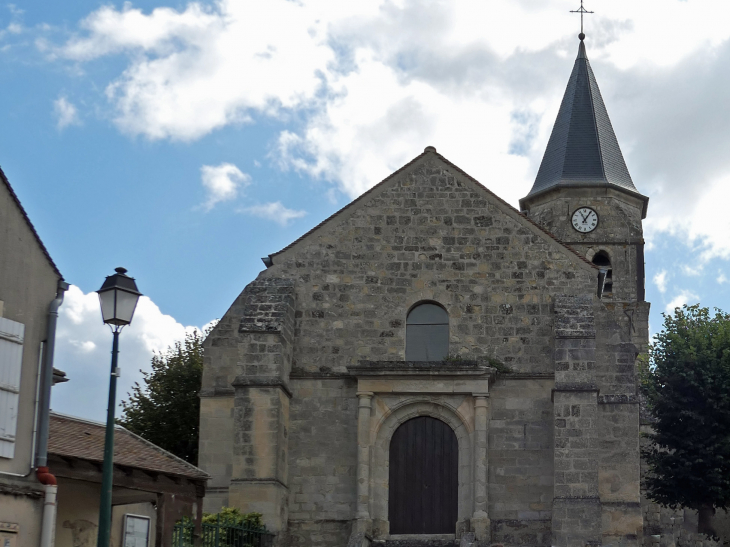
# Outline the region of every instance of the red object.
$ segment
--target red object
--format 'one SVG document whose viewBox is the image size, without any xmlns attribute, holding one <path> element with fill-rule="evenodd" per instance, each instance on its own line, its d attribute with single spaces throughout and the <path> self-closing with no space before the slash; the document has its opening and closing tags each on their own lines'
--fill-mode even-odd
<svg viewBox="0 0 730 547">
<path fill-rule="evenodd" d="M 37 477 L 40 483 L 44 485 L 57 485 L 57 481 L 55 475 L 51 474 L 48 467 L 37 467 Z"/>
</svg>

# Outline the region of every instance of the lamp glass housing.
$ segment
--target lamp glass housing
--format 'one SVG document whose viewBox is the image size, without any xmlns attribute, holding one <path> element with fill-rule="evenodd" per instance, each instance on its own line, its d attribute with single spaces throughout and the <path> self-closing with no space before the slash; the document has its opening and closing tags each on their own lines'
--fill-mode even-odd
<svg viewBox="0 0 730 547">
<path fill-rule="evenodd" d="M 104 323 L 120 326 L 131 324 L 138 300 L 139 295 L 128 292 L 121 289 L 112 289 L 104 292 L 99 292 L 99 297 L 102 313 Z"/>
<path fill-rule="evenodd" d="M 126 271 L 122 268 L 117 268 L 117 274 L 107 277 L 102 287 L 98 292 L 102 312 L 103 322 L 107 324 L 118 326 L 123 326 L 131 324 L 138 300 L 141 295 L 138 291 L 134 279 L 125 275 Z"/>
</svg>

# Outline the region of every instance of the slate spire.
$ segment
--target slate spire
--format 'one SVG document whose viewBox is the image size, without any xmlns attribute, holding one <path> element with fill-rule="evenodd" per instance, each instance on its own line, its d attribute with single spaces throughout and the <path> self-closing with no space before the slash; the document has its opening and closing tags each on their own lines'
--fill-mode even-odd
<svg viewBox="0 0 730 547">
<path fill-rule="evenodd" d="M 627 168 L 587 56 L 582 32 L 578 53 L 556 121 L 532 189 L 523 200 L 558 186 L 613 186 L 638 194 Z"/>
</svg>

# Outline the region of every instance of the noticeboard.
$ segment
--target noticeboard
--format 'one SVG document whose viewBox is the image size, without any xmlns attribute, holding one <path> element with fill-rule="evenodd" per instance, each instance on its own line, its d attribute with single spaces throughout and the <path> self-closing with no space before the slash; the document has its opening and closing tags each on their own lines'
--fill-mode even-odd
<svg viewBox="0 0 730 547">
<path fill-rule="evenodd" d="M 148 547 L 149 543 L 150 529 L 150 517 L 131 514 L 124 514 L 122 547 Z"/>
<path fill-rule="evenodd" d="M 19 531 L 19 525 L 14 523 L 10 523 L 0 522 L 0 547 L 18 547 L 17 539 Z"/>
</svg>

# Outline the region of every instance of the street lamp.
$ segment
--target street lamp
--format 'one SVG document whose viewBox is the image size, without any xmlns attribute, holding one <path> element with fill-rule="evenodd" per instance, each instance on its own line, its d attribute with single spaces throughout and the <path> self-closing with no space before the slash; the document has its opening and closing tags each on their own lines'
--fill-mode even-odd
<svg viewBox="0 0 730 547">
<path fill-rule="evenodd" d="M 117 365 L 119 334 L 123 327 L 130 324 L 139 298 L 141 294 L 138 290 L 134 279 L 126 275 L 127 269 L 119 267 L 115 269 L 116 274 L 107 277 L 101 288 L 97 291 L 99 298 L 102 312 L 103 322 L 109 325 L 113 334 L 113 340 L 107 421 L 106 427 L 102 482 L 101 490 L 97 547 L 108 547 L 110 543 L 112 490 L 113 484 L 114 425 L 116 396 L 116 383 L 119 372 Z"/>
</svg>

